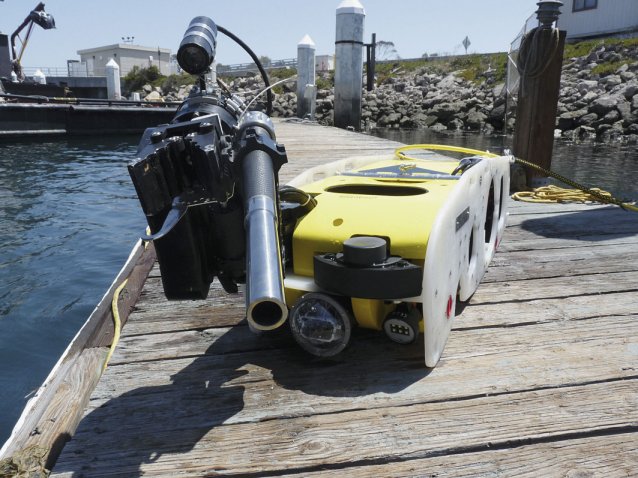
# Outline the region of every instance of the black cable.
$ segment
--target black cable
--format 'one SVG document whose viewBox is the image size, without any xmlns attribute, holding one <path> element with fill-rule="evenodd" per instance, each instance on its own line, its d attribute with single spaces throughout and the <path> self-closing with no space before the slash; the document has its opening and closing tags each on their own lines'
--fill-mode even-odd
<svg viewBox="0 0 638 478">
<path fill-rule="evenodd" d="M 273 106 L 273 94 L 270 88 L 270 83 L 268 75 L 259 59 L 246 43 L 245 43 L 238 37 L 220 25 L 217 25 L 218 31 L 224 34 L 233 40 L 243 48 L 250 56 L 255 63 L 261 75 L 267 89 L 267 109 L 266 113 L 270 116 L 272 114 Z"/>
</svg>

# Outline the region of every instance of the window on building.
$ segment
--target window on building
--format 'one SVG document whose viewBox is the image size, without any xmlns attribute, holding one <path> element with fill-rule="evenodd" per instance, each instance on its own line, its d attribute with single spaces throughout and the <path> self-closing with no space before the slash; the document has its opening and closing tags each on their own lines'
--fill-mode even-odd
<svg viewBox="0 0 638 478">
<path fill-rule="evenodd" d="M 598 0 L 574 0 L 573 3 L 573 12 L 588 10 L 597 8 L 597 4 Z"/>
</svg>

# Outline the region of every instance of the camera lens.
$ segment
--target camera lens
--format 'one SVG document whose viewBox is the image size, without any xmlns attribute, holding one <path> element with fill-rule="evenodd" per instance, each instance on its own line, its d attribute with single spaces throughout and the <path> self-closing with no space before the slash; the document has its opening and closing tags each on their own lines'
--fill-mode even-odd
<svg viewBox="0 0 638 478">
<path fill-rule="evenodd" d="M 177 60 L 181 68 L 187 72 L 194 75 L 201 75 L 205 73 L 214 60 L 216 49 L 217 26 L 209 17 L 199 16 L 192 19 L 188 27 L 180 44 L 177 55 Z"/>
</svg>

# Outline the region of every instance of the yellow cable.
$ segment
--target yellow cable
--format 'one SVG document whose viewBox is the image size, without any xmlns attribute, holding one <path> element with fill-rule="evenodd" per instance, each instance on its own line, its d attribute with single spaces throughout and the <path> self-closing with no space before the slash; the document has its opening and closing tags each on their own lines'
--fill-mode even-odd
<svg viewBox="0 0 638 478">
<path fill-rule="evenodd" d="M 108 363 L 110 360 L 117 344 L 119 341 L 121 329 L 121 322 L 118 309 L 118 302 L 120 294 L 126 285 L 129 279 L 126 279 L 118 286 L 114 293 L 111 304 L 114 326 L 114 334 L 113 339 L 103 366 L 103 371 L 106 370 Z"/>
</svg>

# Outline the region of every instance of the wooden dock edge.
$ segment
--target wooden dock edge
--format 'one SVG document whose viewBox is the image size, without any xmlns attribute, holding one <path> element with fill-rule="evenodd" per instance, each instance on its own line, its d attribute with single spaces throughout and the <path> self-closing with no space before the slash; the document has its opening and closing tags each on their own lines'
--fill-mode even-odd
<svg viewBox="0 0 638 478">
<path fill-rule="evenodd" d="M 102 375 L 104 363 L 113 338 L 114 327 L 112 317 L 111 303 L 116 289 L 124 280 L 128 279 L 127 285 L 122 291 L 118 300 L 118 308 L 122 325 L 123 326 L 140 294 L 144 283 L 156 259 L 154 246 L 140 240 L 134 247 L 124 265 L 96 307 L 70 343 L 36 393 L 27 403 L 10 436 L 0 450 L 0 460 L 8 458 L 21 451 L 34 446 L 47 450 L 46 466 L 49 470 L 55 462 L 65 443 L 70 439 L 83 415 L 84 409 L 92 392 Z"/>
</svg>

